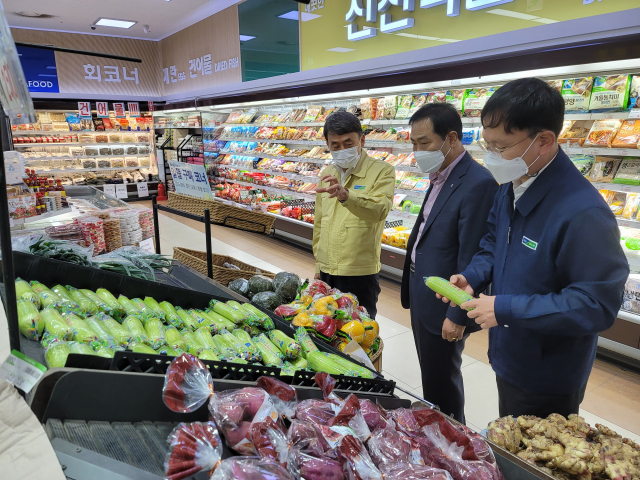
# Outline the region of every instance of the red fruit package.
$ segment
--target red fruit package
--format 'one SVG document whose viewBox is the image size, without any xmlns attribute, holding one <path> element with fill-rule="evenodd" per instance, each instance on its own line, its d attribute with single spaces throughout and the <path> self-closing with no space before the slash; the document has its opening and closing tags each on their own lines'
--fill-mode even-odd
<svg viewBox="0 0 640 480">
<path fill-rule="evenodd" d="M 252 423 L 250 430 L 250 437 L 257 455 L 265 460 L 286 464 L 289 456 L 289 446 L 287 443 L 287 438 L 281 427 L 270 418 L 266 418 L 263 422 Z"/>
<path fill-rule="evenodd" d="M 302 400 L 296 409 L 296 419 L 306 421 L 318 426 L 326 425 L 328 421 L 334 417 L 335 413 L 333 404 L 320 400 L 314 399 Z"/>
<path fill-rule="evenodd" d="M 166 372 L 163 390 L 163 400 L 166 406 L 173 411 L 182 413 L 186 413 L 194 411 L 201 407 L 209 398 L 213 393 L 213 381 L 211 375 L 205 366 L 198 358 L 190 354 L 184 353 L 174 359 Z"/>
<path fill-rule="evenodd" d="M 334 393 L 333 393 L 336 383 L 335 379 L 332 378 L 331 375 L 325 372 L 320 372 L 322 373 L 317 373 L 314 377 L 315 382 L 321 390 L 325 401 L 339 406 L 342 404 L 343 400 Z"/>
<path fill-rule="evenodd" d="M 359 480 L 383 480 L 382 474 L 375 465 L 361 441 L 352 435 L 346 435 L 339 443 L 338 450 L 343 460 L 343 468 Z"/>
<path fill-rule="evenodd" d="M 360 400 L 360 408 L 366 423 L 372 433 L 379 428 L 383 428 L 387 425 L 386 414 L 383 409 L 380 408 L 369 399 Z"/>
<path fill-rule="evenodd" d="M 179 480 L 187 478 L 202 470 L 209 471 L 215 468 L 221 460 L 223 450 L 219 434 L 213 422 L 200 423 L 196 422 L 193 423 L 182 423 L 175 428 L 166 441 L 171 445 L 165 461 L 165 478 L 169 480 Z"/>
<path fill-rule="evenodd" d="M 284 304 L 276 308 L 274 312 L 275 314 L 280 316 L 284 319 L 290 321 L 301 311 L 306 308 L 302 305 L 292 305 Z"/>
<path fill-rule="evenodd" d="M 261 376 L 257 382 L 256 386 L 262 388 L 271 396 L 271 400 L 281 417 L 285 417 L 291 420 L 295 417 L 296 408 L 298 407 L 297 393 L 295 388 L 273 377 L 267 376 Z"/>
<path fill-rule="evenodd" d="M 293 448 L 318 456 L 327 453 L 331 447 L 315 424 L 310 422 L 299 420 L 293 420 L 287 432 L 287 443 Z"/>
<path fill-rule="evenodd" d="M 338 327 L 336 319 L 329 315 L 325 315 L 321 317 L 318 315 L 309 316 L 314 322 L 314 328 L 320 337 L 327 342 L 331 342 L 335 339 Z"/>
<path fill-rule="evenodd" d="M 293 476 L 280 464 L 273 462 L 267 462 L 260 458 L 254 457 L 232 457 L 222 461 L 220 465 L 214 472 L 209 480 L 228 480 L 232 479 L 243 480 L 295 480 Z"/>
<path fill-rule="evenodd" d="M 399 463 L 408 463 L 418 465 L 425 465 L 418 445 L 414 445 L 410 438 L 395 429 L 393 422 L 387 424 L 387 428 L 380 428 L 373 433 L 367 444 L 370 455 L 376 466 L 380 468 L 384 465 L 391 465 Z"/>
<path fill-rule="evenodd" d="M 360 404 L 358 399 L 353 393 L 346 398 L 341 407 L 334 417 L 327 422 L 327 427 L 349 427 L 358 439 L 365 443 L 371 436 L 371 433 L 368 427 L 360 409 Z"/>
<path fill-rule="evenodd" d="M 313 454 L 309 452 L 304 452 L 294 449 L 292 452 L 290 461 L 287 466 L 290 472 L 296 479 L 311 480 L 344 480 L 345 478 L 342 465 L 338 459 L 324 454 Z"/>
<path fill-rule="evenodd" d="M 315 300 L 322 297 L 329 295 L 331 288 L 328 284 L 320 280 L 313 280 L 308 286 L 307 288 L 302 291 L 302 295 L 307 295 L 311 297 Z"/>
<path fill-rule="evenodd" d="M 393 464 L 380 466 L 380 469 L 385 479 L 404 480 L 452 480 L 451 476 L 447 471 L 432 467 L 424 466 L 420 466 L 404 463 L 406 464 Z"/>
<path fill-rule="evenodd" d="M 230 390 L 212 395 L 209 405 L 209 410 L 219 430 L 225 438 L 229 447 L 243 455 L 251 455 L 255 452 L 250 432 L 252 424 L 265 421 L 269 417 L 275 422 L 280 422 L 278 413 L 272 402 L 269 394 L 262 389 L 254 387 L 247 387 L 239 390 Z"/>
<path fill-rule="evenodd" d="M 439 412 L 427 407 L 411 410 L 414 416 L 421 428 L 428 425 L 437 424 L 441 433 L 448 441 L 456 443 L 456 445 L 463 448 L 462 458 L 465 460 L 479 460 L 469 437 L 459 430 Z"/>
</svg>

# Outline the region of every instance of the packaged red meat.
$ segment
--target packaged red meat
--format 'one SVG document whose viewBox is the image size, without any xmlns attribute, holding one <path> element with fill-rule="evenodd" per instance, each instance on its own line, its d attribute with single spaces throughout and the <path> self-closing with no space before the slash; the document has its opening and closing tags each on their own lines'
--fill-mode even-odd
<svg viewBox="0 0 640 480">
<path fill-rule="evenodd" d="M 209 471 L 215 468 L 221 460 L 223 448 L 218 432 L 213 422 L 200 423 L 182 423 L 175 428 L 167 440 L 170 446 L 165 461 L 165 480 L 180 480 L 190 477 L 200 471 Z"/>
<path fill-rule="evenodd" d="M 163 400 L 166 406 L 173 411 L 182 413 L 186 413 L 194 411 L 201 407 L 209 398 L 213 393 L 213 381 L 211 375 L 206 367 L 198 358 L 190 354 L 184 353 L 174 359 L 169 367 L 165 376 L 165 381 L 163 389 Z"/>
<path fill-rule="evenodd" d="M 209 404 L 209 410 L 218 428 L 225 438 L 229 447 L 243 455 L 252 455 L 255 450 L 251 439 L 250 430 L 252 424 L 262 422 L 269 417 L 276 422 L 280 422 L 279 415 L 271 400 L 270 395 L 262 389 L 253 387 L 248 387 L 238 390 L 231 390 L 213 394 Z"/>
<path fill-rule="evenodd" d="M 298 404 L 297 393 L 295 388 L 279 380 L 269 376 L 263 376 L 258 379 L 256 386 L 262 388 L 270 395 L 272 402 L 281 417 L 285 417 L 292 421 L 295 417 L 295 413 Z"/>
<path fill-rule="evenodd" d="M 294 478 L 304 480 L 342 480 L 345 478 L 342 465 L 338 459 L 324 454 L 314 454 L 293 449 L 290 460 L 287 466 L 290 472 Z"/>
<path fill-rule="evenodd" d="M 231 479 L 242 480 L 294 480 L 294 477 L 283 467 L 276 463 L 266 462 L 262 459 L 255 457 L 231 457 L 221 462 L 220 466 L 216 468 L 210 480 L 227 480 Z"/>
<path fill-rule="evenodd" d="M 388 465 L 380 466 L 381 472 L 386 480 L 386 478 L 397 480 L 452 480 L 451 476 L 447 471 L 437 468 L 425 466 L 420 466 L 408 464 L 392 464 Z"/>
</svg>

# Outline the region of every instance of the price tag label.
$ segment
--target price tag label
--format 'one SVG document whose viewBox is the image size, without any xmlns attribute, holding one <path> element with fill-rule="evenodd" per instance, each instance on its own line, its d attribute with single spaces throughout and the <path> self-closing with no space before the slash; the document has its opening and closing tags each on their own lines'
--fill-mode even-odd
<svg viewBox="0 0 640 480">
<path fill-rule="evenodd" d="M 148 186 L 147 182 L 138 182 L 140 183 L 136 183 L 138 196 L 139 198 L 148 197 L 149 195 Z"/>
<path fill-rule="evenodd" d="M 583 148 L 569 147 L 564 148 L 564 149 L 567 154 L 580 154 L 583 152 Z"/>
<path fill-rule="evenodd" d="M 91 117 L 91 113 L 90 102 L 78 102 L 78 106 L 79 114 L 82 117 Z"/>
<path fill-rule="evenodd" d="M 116 198 L 116 185 L 112 184 L 104 184 L 103 187 L 103 191 L 105 194 L 110 196 Z"/>
<path fill-rule="evenodd" d="M 139 243 L 139 247 L 144 250 L 149 252 L 150 253 L 155 253 L 154 241 L 153 237 L 148 239 L 144 240 Z"/>
<path fill-rule="evenodd" d="M 2 365 L 0 365 L 0 377 L 28 394 L 34 386 L 47 370 L 47 368 L 39 363 L 16 350 L 12 351 Z"/>
<path fill-rule="evenodd" d="M 627 149 L 613 149 L 613 152 L 615 155 L 626 156 L 630 155 L 630 151 Z"/>
<path fill-rule="evenodd" d="M 116 118 L 125 118 L 125 104 L 123 103 L 113 103 L 114 110 Z"/>
<path fill-rule="evenodd" d="M 127 104 L 130 117 L 140 117 L 140 111 L 138 102 L 128 102 Z"/>
<path fill-rule="evenodd" d="M 370 125 L 371 123 L 371 119 L 366 119 L 361 122 L 365 125 Z"/>
<path fill-rule="evenodd" d="M 127 198 L 128 196 L 127 188 L 127 184 L 119 184 L 115 185 L 115 193 L 116 198 Z"/>
<path fill-rule="evenodd" d="M 97 117 L 100 118 L 108 118 L 109 116 L 108 102 L 96 102 Z"/>
<path fill-rule="evenodd" d="M 596 148 L 583 148 L 582 151 L 582 153 L 589 155 L 598 155 L 601 153 L 600 149 Z"/>
<path fill-rule="evenodd" d="M 633 119 L 640 118 L 640 108 L 635 108 L 631 110 L 630 110 L 628 118 Z"/>
</svg>

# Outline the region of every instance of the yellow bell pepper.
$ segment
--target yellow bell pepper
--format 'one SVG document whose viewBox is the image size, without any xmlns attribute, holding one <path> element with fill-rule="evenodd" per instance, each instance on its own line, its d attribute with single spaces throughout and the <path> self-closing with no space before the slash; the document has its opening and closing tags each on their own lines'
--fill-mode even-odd
<svg viewBox="0 0 640 480">
<path fill-rule="evenodd" d="M 293 325 L 300 327 L 300 326 L 305 327 L 312 327 L 313 325 L 313 321 L 312 321 L 307 313 L 303 311 L 297 314 L 292 321 Z"/>
<path fill-rule="evenodd" d="M 341 330 L 347 334 L 350 338 L 358 343 L 362 343 L 365 338 L 365 329 L 362 323 L 358 321 L 352 321 L 342 326 Z"/>
<path fill-rule="evenodd" d="M 313 304 L 312 309 L 314 310 L 313 314 L 324 315 L 333 315 L 336 309 L 338 311 L 338 306 L 335 300 L 332 296 L 326 296 L 319 299 Z"/>
</svg>

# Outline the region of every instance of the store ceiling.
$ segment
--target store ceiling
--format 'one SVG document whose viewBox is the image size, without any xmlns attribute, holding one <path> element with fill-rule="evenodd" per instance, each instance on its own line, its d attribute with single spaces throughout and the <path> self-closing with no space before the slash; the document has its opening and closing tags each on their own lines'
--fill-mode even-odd
<svg viewBox="0 0 640 480">
<path fill-rule="evenodd" d="M 2 0 L 6 17 L 10 26 L 35 29 L 115 36 L 155 40 L 161 39 L 193 24 L 217 12 L 237 3 L 242 0 L 69 0 L 60 1 L 44 0 Z M 100 17 L 113 19 L 137 21 L 138 23 L 128 29 L 98 26 L 93 31 L 91 27 Z M 42 14 L 48 17 L 23 17 L 18 12 Z M 145 25 L 149 26 L 149 32 L 145 33 Z"/>
</svg>

